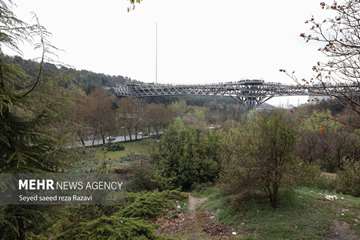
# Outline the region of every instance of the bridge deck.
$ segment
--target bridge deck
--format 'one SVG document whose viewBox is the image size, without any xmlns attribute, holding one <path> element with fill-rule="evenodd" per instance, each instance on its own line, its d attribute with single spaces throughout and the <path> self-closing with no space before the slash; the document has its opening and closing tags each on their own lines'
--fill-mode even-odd
<svg viewBox="0 0 360 240">
<path fill-rule="evenodd" d="M 227 96 L 232 97 L 242 103 L 250 105 L 258 105 L 273 97 L 280 96 L 340 96 L 349 92 L 358 94 L 360 91 L 360 85 L 348 85 L 344 84 L 328 85 L 314 85 L 310 86 L 294 85 L 288 85 L 277 83 L 265 82 L 261 80 L 244 80 L 236 82 L 230 82 L 214 84 L 194 85 L 181 85 L 159 84 L 150 84 L 142 83 L 130 84 L 114 88 L 115 94 L 120 97 L 123 96 L 131 96 L 139 98 L 146 97 L 171 96 L 183 96 L 187 95 L 204 96 Z"/>
</svg>

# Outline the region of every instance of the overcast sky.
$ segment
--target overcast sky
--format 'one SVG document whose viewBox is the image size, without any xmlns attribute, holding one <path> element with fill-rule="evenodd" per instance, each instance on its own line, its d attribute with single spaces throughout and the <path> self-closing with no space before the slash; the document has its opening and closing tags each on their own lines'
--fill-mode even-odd
<svg viewBox="0 0 360 240">
<path fill-rule="evenodd" d="M 300 76 L 308 76 L 312 66 L 319 57 L 315 47 L 305 43 L 298 35 L 308 29 L 304 21 L 314 15 L 319 15 L 319 0 L 272 0 L 250 1 L 228 0 L 145 0 L 133 11 L 127 13 L 128 1 L 122 0 L 16 0 L 19 16 L 27 17 L 29 12 L 36 12 L 41 22 L 53 34 L 52 43 L 64 51 L 58 53 L 60 61 L 78 69 L 84 69 L 114 75 L 122 75 L 146 82 L 155 82 L 155 21 L 158 25 L 159 83 L 208 83 L 232 81 L 248 78 L 262 79 L 267 81 L 292 83 L 289 79 L 277 70 L 281 68 L 296 70 Z M 35 54 L 26 50 L 24 58 L 32 58 Z"/>
</svg>

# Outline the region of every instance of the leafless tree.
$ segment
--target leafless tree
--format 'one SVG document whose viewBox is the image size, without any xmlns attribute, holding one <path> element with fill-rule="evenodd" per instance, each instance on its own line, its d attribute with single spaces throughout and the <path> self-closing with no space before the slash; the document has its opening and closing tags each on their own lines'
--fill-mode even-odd
<svg viewBox="0 0 360 240">
<path fill-rule="evenodd" d="M 317 62 L 312 69 L 315 77 L 309 79 L 298 79 L 294 73 L 290 73 L 282 69 L 279 71 L 284 72 L 299 84 L 303 84 L 307 86 L 317 84 L 323 87 L 327 95 L 334 97 L 346 105 L 350 106 L 353 111 L 360 115 L 360 99 L 359 94 L 360 84 L 359 80 L 360 74 L 360 0 L 345 0 L 343 1 L 333 1 L 329 4 L 324 2 L 320 2 L 320 6 L 325 12 L 327 17 L 320 19 L 312 17 L 305 22 L 310 28 L 308 33 L 301 33 L 300 36 L 307 42 L 314 42 L 320 46 L 319 51 L 324 54 L 326 60 Z M 339 86 L 336 91 L 328 91 L 328 85 L 335 85 Z"/>
<path fill-rule="evenodd" d="M 143 112 L 143 107 L 141 103 L 141 102 L 136 99 L 132 98 L 122 98 L 119 103 L 119 107 L 117 110 L 117 115 L 118 123 L 120 124 L 119 127 L 125 129 L 130 139 L 130 141 L 133 140 L 134 135 L 136 140 L 138 137 L 139 130 L 141 129 L 144 119 Z"/>
<path fill-rule="evenodd" d="M 112 106 L 113 99 L 102 89 L 98 88 L 93 91 L 87 96 L 81 96 L 81 99 L 78 100 L 76 112 L 75 116 L 77 125 L 78 126 L 77 133 L 82 143 L 84 144 L 84 138 L 91 136 L 93 137 L 93 142 L 98 137 L 102 138 L 103 144 L 107 143 L 106 142 L 106 137 L 111 135 L 115 130 L 115 111 Z"/>
<path fill-rule="evenodd" d="M 145 108 L 145 118 L 149 129 L 150 129 L 149 133 L 151 133 L 151 128 L 153 132 L 154 130 L 156 134 L 158 136 L 160 135 L 160 131 L 164 128 L 170 123 L 174 116 L 173 112 L 167 107 L 165 105 L 161 104 L 148 104 Z"/>
</svg>

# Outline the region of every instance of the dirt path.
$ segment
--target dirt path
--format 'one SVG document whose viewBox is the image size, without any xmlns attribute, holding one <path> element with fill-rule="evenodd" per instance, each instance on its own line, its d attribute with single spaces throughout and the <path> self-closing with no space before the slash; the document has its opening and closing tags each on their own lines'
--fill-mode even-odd
<svg viewBox="0 0 360 240">
<path fill-rule="evenodd" d="M 183 240 L 227 240 L 234 239 L 233 232 L 232 228 L 228 226 L 218 223 L 214 215 L 209 212 L 198 208 L 207 201 L 207 198 L 203 198 L 192 196 L 194 195 L 189 194 L 188 200 L 187 211 L 179 214 L 174 218 L 168 219 L 161 219 L 157 222 L 160 227 L 158 233 L 167 235 L 172 237 L 176 237 Z"/>
<path fill-rule="evenodd" d="M 345 222 L 338 221 L 334 221 L 329 238 L 326 240 L 359 240 L 359 239 L 351 229 L 349 224 Z"/>
<path fill-rule="evenodd" d="M 201 229 L 200 222 L 196 213 L 196 209 L 202 205 L 205 201 L 206 203 L 207 198 L 197 198 L 189 194 L 188 203 L 188 208 L 190 216 L 189 216 L 191 220 L 194 224 L 192 226 L 191 236 L 191 240 L 196 240 L 201 239 L 202 232 Z"/>
<path fill-rule="evenodd" d="M 188 204 L 188 210 L 192 213 L 194 214 L 195 210 L 199 207 L 208 200 L 206 199 L 208 198 L 199 198 L 195 197 L 190 194 L 189 193 Z"/>
</svg>

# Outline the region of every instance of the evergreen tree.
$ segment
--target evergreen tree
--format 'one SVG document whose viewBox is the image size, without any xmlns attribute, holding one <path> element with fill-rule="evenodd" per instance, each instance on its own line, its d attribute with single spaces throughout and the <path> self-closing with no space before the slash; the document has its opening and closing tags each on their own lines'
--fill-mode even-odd
<svg viewBox="0 0 360 240">
<path fill-rule="evenodd" d="M 54 114 L 51 108 L 45 107 L 41 99 L 37 99 L 34 94 L 35 90 L 39 87 L 42 79 L 43 65 L 45 58 L 45 54 L 49 52 L 50 48 L 47 38 L 49 35 L 45 28 L 41 26 L 37 21 L 35 24 L 29 24 L 21 20 L 15 16 L 12 10 L 12 5 L 10 1 L 1 0 L 0 3 L 0 173 L 24 173 L 44 171 L 56 171 L 58 166 L 56 155 L 59 153 L 55 138 L 48 127 Z M 43 211 L 44 207 L 11 205 L 1 208 L 0 229 L 1 239 L 14 239 L 23 240 L 27 238 L 27 233 L 31 232 L 35 232 L 41 228 L 45 216 Z M 38 70 L 35 77 L 31 77 L 15 65 L 7 62 L 3 50 L 5 48 L 9 48 L 21 54 L 20 43 L 27 42 L 33 44 L 35 48 L 42 49 L 41 63 L 38 66 Z M 39 40 L 39 45 L 35 42 Z"/>
</svg>

